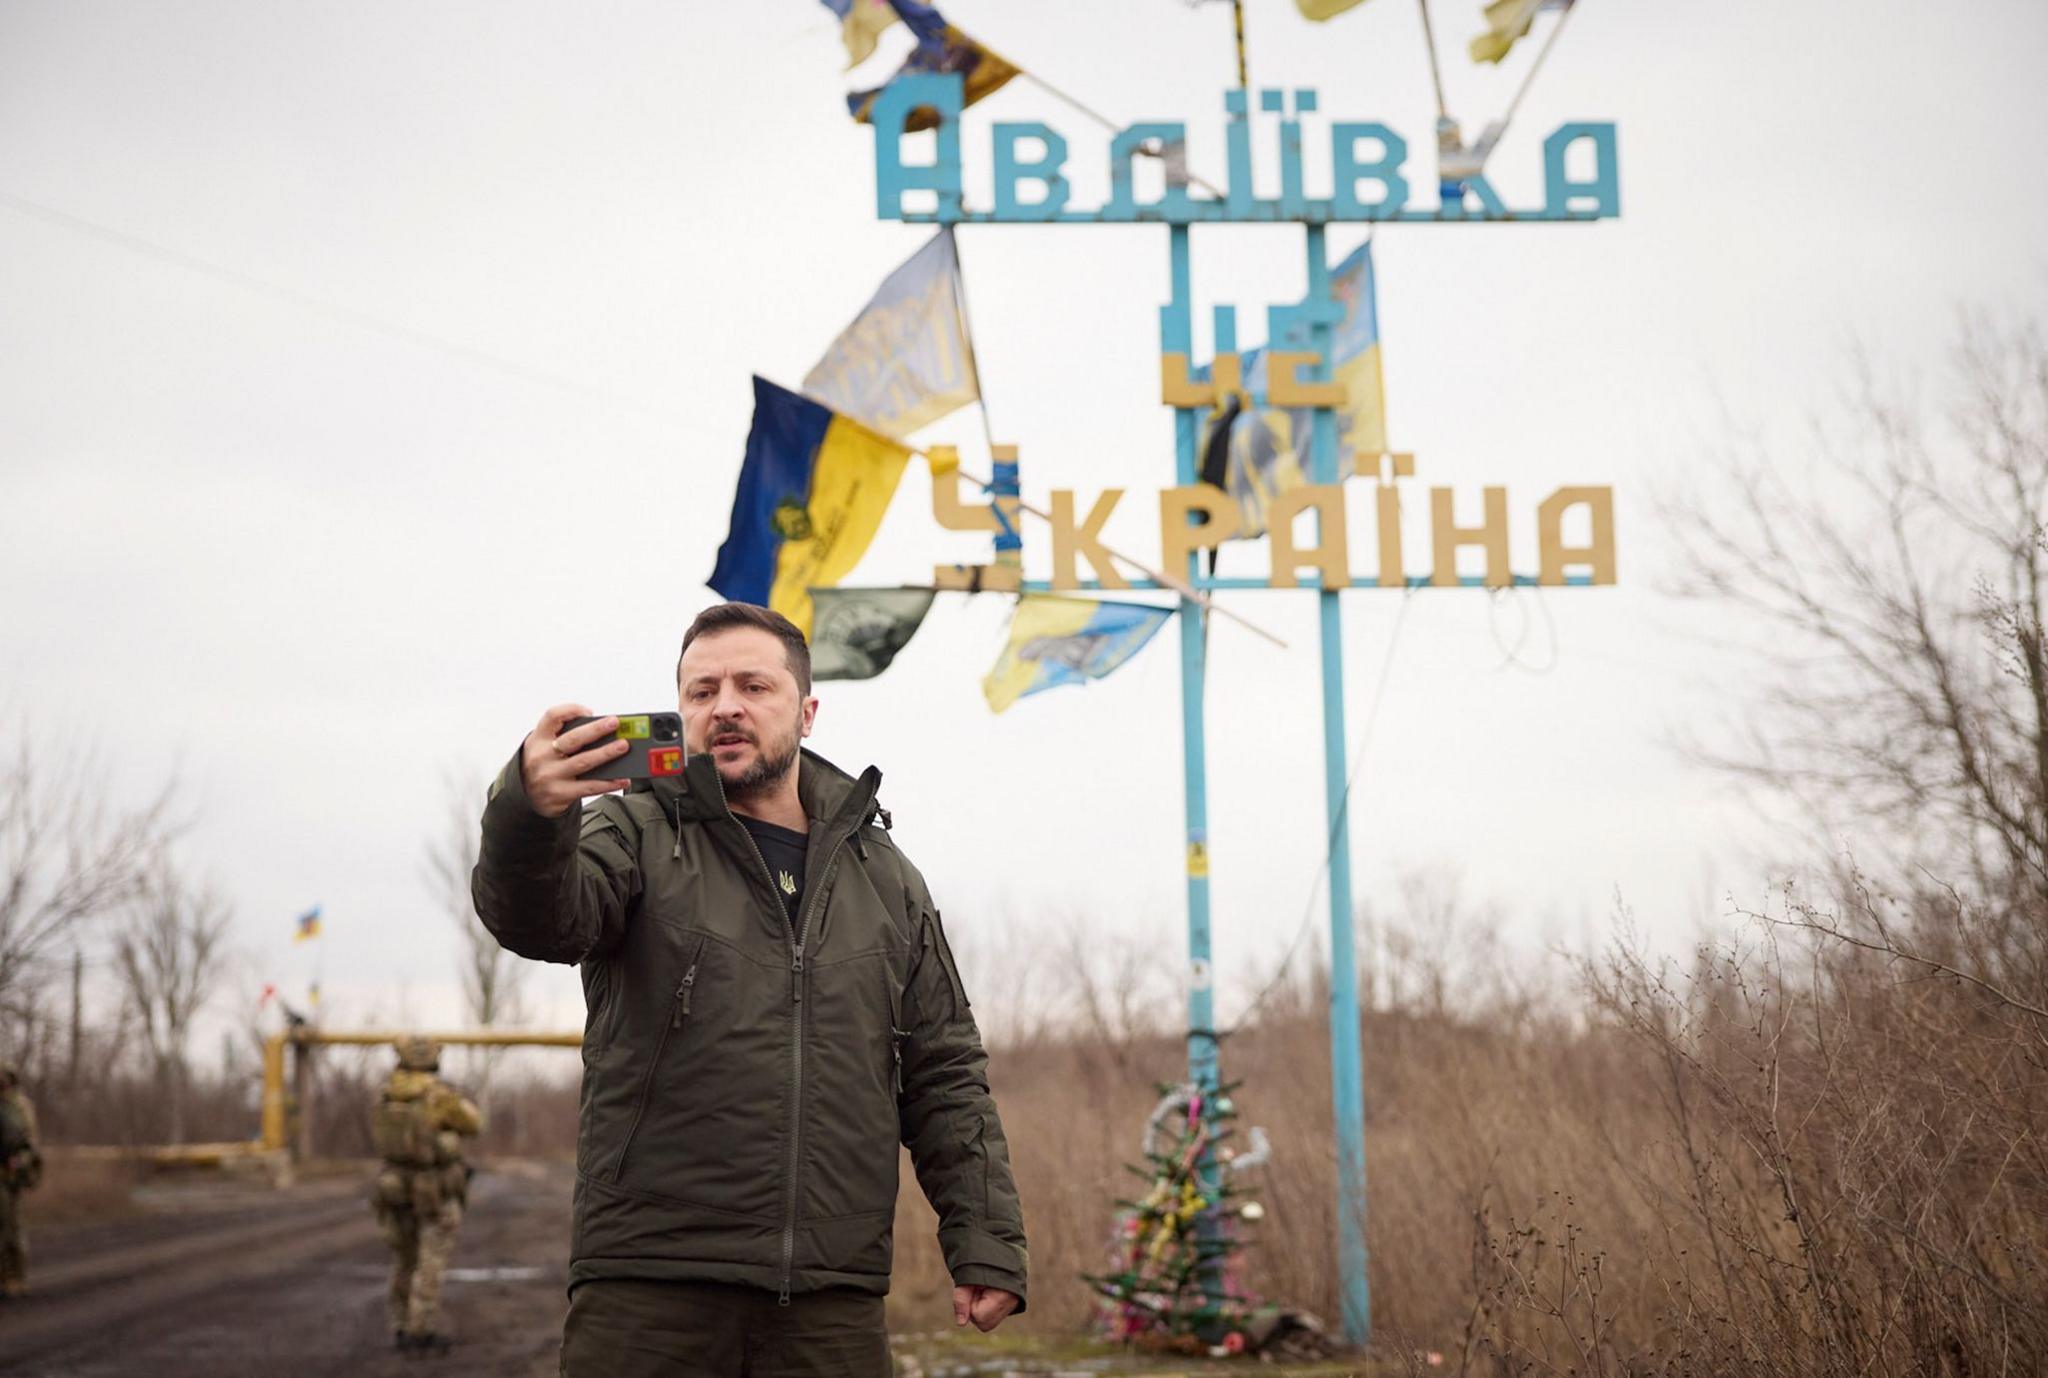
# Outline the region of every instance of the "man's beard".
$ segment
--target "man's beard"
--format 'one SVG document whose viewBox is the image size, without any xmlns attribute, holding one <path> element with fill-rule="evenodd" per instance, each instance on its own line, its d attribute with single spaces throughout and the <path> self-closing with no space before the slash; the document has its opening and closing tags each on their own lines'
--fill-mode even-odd
<svg viewBox="0 0 2048 1378">
<path fill-rule="evenodd" d="M 758 736 L 748 734 L 749 739 L 757 748 L 756 759 L 742 770 L 738 777 L 728 776 L 721 769 L 720 776 L 728 800 L 752 798 L 772 791 L 795 767 L 800 751 L 800 739 L 793 731 L 778 751 L 762 744 Z M 721 734 L 714 730 L 714 737 Z"/>
</svg>

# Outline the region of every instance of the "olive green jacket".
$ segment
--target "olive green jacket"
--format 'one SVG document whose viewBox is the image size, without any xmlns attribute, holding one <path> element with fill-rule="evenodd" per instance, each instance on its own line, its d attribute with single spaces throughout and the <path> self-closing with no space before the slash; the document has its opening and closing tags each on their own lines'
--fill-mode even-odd
<svg viewBox="0 0 2048 1378">
<path fill-rule="evenodd" d="M 711 758 L 692 757 L 684 774 L 547 819 L 529 804 L 516 754 L 491 789 L 472 886 L 478 914 L 506 949 L 533 959 L 580 963 L 587 1008 L 570 1278 L 696 1279 L 754 1284 L 787 1294 L 845 1285 L 878 1295 L 888 1290 L 901 1143 L 939 1220 L 939 1240 L 954 1283 L 996 1286 L 1025 1297 L 1027 1260 L 1020 1209 L 977 1028 L 927 885 L 889 837 L 874 767 L 855 780 L 806 750 L 798 788 L 811 825 L 797 935 L 756 845 L 729 809 Z"/>
</svg>

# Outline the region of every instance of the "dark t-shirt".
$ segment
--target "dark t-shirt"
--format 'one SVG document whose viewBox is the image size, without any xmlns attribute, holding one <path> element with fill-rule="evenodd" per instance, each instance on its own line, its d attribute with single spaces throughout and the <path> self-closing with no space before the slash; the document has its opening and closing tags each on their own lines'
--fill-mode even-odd
<svg viewBox="0 0 2048 1378">
<path fill-rule="evenodd" d="M 735 817 L 752 836 L 767 865 L 769 875 L 783 899 L 790 930 L 795 933 L 804 888 L 807 835 L 742 814 L 735 813 Z"/>
</svg>

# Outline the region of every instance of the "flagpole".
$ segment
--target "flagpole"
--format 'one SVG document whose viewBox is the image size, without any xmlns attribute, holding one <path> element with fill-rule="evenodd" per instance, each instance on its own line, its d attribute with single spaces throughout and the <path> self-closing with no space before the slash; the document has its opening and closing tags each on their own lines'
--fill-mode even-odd
<svg viewBox="0 0 2048 1378">
<path fill-rule="evenodd" d="M 949 224 L 941 231 L 947 235 L 952 251 L 955 290 L 959 305 L 962 330 L 969 369 L 974 381 L 977 406 L 981 418 L 985 441 L 992 459 L 995 445 L 985 389 L 980 371 L 962 260 L 956 227 Z"/>
<path fill-rule="evenodd" d="M 1501 124 L 1503 131 L 1512 120 L 1520 104 L 1562 32 L 1565 25 L 1576 6 L 1568 2 L 1560 12 L 1559 19 L 1543 46 L 1502 118 Z"/>
<path fill-rule="evenodd" d="M 1135 572 L 1200 606 L 1206 612 L 1213 612 L 1230 619 L 1281 649 L 1288 649 L 1287 642 L 1228 608 L 1213 602 L 1212 598 L 1184 579 L 1148 565 L 1105 544 L 1103 548 L 1106 553 Z M 1019 499 L 1018 509 L 1049 524 L 1054 520 L 1050 514 Z M 958 470 L 961 477 L 986 491 L 994 486 L 962 466 Z M 906 445 L 911 453 L 930 461 L 928 451 Z"/>
<path fill-rule="evenodd" d="M 993 458 L 995 446 L 983 382 L 981 377 L 964 276 L 964 265 L 955 228 L 949 225 L 943 230 L 952 240 L 956 292 L 959 300 L 966 354 L 975 385 L 985 441 Z M 1186 582 L 1163 571 L 1151 568 L 1126 555 L 1104 546 L 1109 555 L 1159 584 L 1200 605 L 1204 611 L 1220 612 L 1283 650 L 1287 644 L 1278 637 L 1235 613 L 1216 605 L 1213 600 Z M 1018 508 L 1049 523 L 1053 520 L 1049 514 L 1022 501 L 1020 494 Z M 988 492 L 994 485 L 963 469 L 961 475 Z M 929 464 L 929 455 L 922 451 L 912 451 L 923 455 Z"/>
<path fill-rule="evenodd" d="M 1063 102 L 1111 132 L 1121 132 L 1124 127 L 1108 117 L 1027 70 L 1019 67 L 1019 75 L 1046 93 Z M 1189 182 L 1221 200 L 1227 193 L 1191 171 L 1186 174 Z M 1161 150 L 1140 148 L 1135 151 L 1150 157 L 1165 157 Z"/>
<path fill-rule="evenodd" d="M 1440 62 L 1427 0 L 1418 0 L 1433 84 L 1439 111 L 1439 121 L 1448 121 L 1449 115 L 1440 70 Z"/>
<path fill-rule="evenodd" d="M 1135 558 L 1104 544 L 1105 553 L 1137 573 L 1199 605 L 1206 611 L 1214 611 L 1232 620 L 1281 649 L 1287 649 L 1288 643 L 1229 609 L 1217 604 L 1186 580 L 1143 563 Z M 910 455 L 924 459 L 930 465 L 933 459 L 931 451 L 902 438 L 884 434 L 851 417 L 841 417 L 886 444 L 900 447 Z M 948 471 L 954 471 L 985 492 L 994 492 L 993 481 L 976 475 L 959 463 L 956 453 L 946 460 Z M 1049 513 L 1026 502 L 1018 495 L 1018 509 L 1051 525 L 1054 519 Z"/>
<path fill-rule="evenodd" d="M 1248 69 L 1244 17 L 1243 0 L 1232 0 L 1237 67 L 1239 86 L 1241 90 L 1249 90 Z"/>
</svg>

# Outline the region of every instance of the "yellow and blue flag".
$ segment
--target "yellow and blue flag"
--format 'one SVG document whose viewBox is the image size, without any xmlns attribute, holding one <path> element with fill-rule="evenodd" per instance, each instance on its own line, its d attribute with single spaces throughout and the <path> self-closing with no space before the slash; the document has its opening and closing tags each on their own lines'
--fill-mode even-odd
<svg viewBox="0 0 2048 1378">
<path fill-rule="evenodd" d="M 1493 0 L 1483 10 L 1487 32 L 1471 40 L 1468 50 L 1473 61 L 1497 64 L 1504 59 L 1517 41 L 1528 34 L 1539 11 L 1566 9 L 1572 0 Z"/>
<path fill-rule="evenodd" d="M 1336 414 L 1340 479 L 1352 474 L 1354 455 L 1376 456 L 1387 451 L 1386 420 L 1374 271 L 1369 242 L 1361 245 L 1331 272 L 1331 294 L 1344 313 L 1332 332 L 1333 378 L 1346 387 L 1346 403 Z M 1266 532 L 1266 512 L 1277 496 L 1308 481 L 1312 468 L 1312 409 L 1227 409 L 1212 420 L 1204 451 L 1216 454 L 1219 435 L 1227 427 L 1227 464 L 1204 479 L 1225 488 L 1240 507 L 1240 524 L 1235 539 L 1252 539 Z M 1241 375 L 1248 389 L 1262 392 L 1266 388 L 1268 347 L 1244 352 Z M 1297 325 L 1275 345 L 1286 351 L 1313 348 L 1309 327 Z"/>
<path fill-rule="evenodd" d="M 304 941 L 316 938 L 320 935 L 321 927 L 322 906 L 316 904 L 312 908 L 298 916 L 295 921 L 296 928 L 294 936 L 294 942 Z"/>
<path fill-rule="evenodd" d="M 826 7 L 841 20 L 842 37 L 848 56 L 847 69 L 860 65 L 874 52 L 880 34 L 898 19 L 887 0 L 822 0 Z"/>
<path fill-rule="evenodd" d="M 1021 74 L 1021 70 L 945 20 L 934 7 L 919 0 L 887 0 L 891 7 L 919 41 L 895 76 L 914 74 L 957 74 L 963 77 L 963 105 L 972 105 Z M 870 122 L 873 105 L 883 87 L 848 94 L 848 109 L 857 122 Z M 906 132 L 936 128 L 936 114 L 926 106 L 911 112 L 904 125 Z"/>
<path fill-rule="evenodd" d="M 755 409 L 726 538 L 708 584 L 727 599 L 764 605 L 784 614 L 809 637 L 813 618 L 812 588 L 834 586 L 858 564 L 880 524 L 911 454 L 907 448 L 814 401 L 755 376 Z"/>
<path fill-rule="evenodd" d="M 904 437 L 979 398 L 978 387 L 958 290 L 958 257 L 951 227 L 945 228 L 891 274 L 855 320 L 840 335 L 803 381 L 803 391 L 837 411 L 891 437 Z"/>
<path fill-rule="evenodd" d="M 1054 687 L 1104 678 L 1135 655 L 1171 616 L 1172 611 L 1148 605 L 1075 598 L 1044 594 L 1026 594 L 1020 599 L 1013 616 L 1008 643 L 996 665 L 983 682 L 984 694 L 993 712 L 1002 712 L 1019 698 Z"/>
<path fill-rule="evenodd" d="M 1364 0 L 1297 0 L 1297 5 L 1304 17 L 1314 21 L 1326 21 L 1360 4 Z"/>
</svg>

